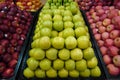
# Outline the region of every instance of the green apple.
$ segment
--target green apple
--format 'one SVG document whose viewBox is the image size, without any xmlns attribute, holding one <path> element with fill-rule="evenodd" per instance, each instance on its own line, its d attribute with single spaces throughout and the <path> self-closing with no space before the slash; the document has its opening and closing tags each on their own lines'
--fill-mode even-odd
<svg viewBox="0 0 120 80">
<path fill-rule="evenodd" d="M 34 32 L 35 34 L 39 32 L 39 28 L 36 28 Z"/>
<path fill-rule="evenodd" d="M 89 47 L 87 49 L 83 50 L 83 55 L 86 60 L 92 59 L 95 55 L 94 52 L 93 48 Z"/>
<path fill-rule="evenodd" d="M 67 78 L 68 76 L 68 70 L 67 70 L 63 68 L 62 69 L 58 71 L 58 74 L 60 78 Z"/>
<path fill-rule="evenodd" d="M 68 0 L 69 3 L 70 1 L 70 3 L 74 1 L 72 0 Z"/>
<path fill-rule="evenodd" d="M 55 9 L 53 13 L 55 14 L 53 15 L 61 15 L 61 13 L 59 9 Z"/>
<path fill-rule="evenodd" d="M 78 8 L 74 5 L 70 5 L 70 9 L 73 15 L 77 14 Z"/>
<path fill-rule="evenodd" d="M 83 70 L 85 71 L 80 71 L 80 76 L 83 77 L 90 77 L 90 70 L 88 69 Z"/>
<path fill-rule="evenodd" d="M 53 21 L 62 21 L 62 16 L 58 14 L 56 14 L 55 16 L 54 14 Z"/>
<path fill-rule="evenodd" d="M 59 37 L 63 37 L 63 31 L 60 31 L 58 34 Z"/>
<path fill-rule="evenodd" d="M 49 60 L 53 60 L 57 59 L 57 56 L 58 50 L 54 48 L 49 48 L 46 52 L 46 56 Z"/>
<path fill-rule="evenodd" d="M 32 70 L 34 70 L 38 67 L 39 63 L 37 60 L 31 57 L 29 58 L 28 58 L 26 62 L 27 62 L 28 67 Z"/>
<path fill-rule="evenodd" d="M 36 59 L 37 60 L 43 60 L 41 59 L 45 58 L 45 51 L 40 48 L 34 48 L 29 51 L 29 56 L 30 56 Z"/>
<path fill-rule="evenodd" d="M 51 37 L 51 30 L 50 29 L 45 27 L 46 28 L 42 28 L 40 31 L 40 35 L 42 36 L 46 36 Z"/>
<path fill-rule="evenodd" d="M 45 20 L 42 24 L 43 27 L 46 27 L 50 29 L 51 31 L 52 29 L 52 21 L 48 20 L 46 22 Z"/>
<path fill-rule="evenodd" d="M 68 0 L 63 0 L 63 4 L 64 3 L 68 2 Z"/>
<path fill-rule="evenodd" d="M 38 69 L 35 70 L 35 76 L 38 78 L 45 78 L 46 76 L 45 71 L 38 68 Z"/>
<path fill-rule="evenodd" d="M 79 71 L 75 70 L 71 70 L 70 72 L 69 70 L 69 76 L 74 78 L 78 78 L 79 76 Z"/>
<path fill-rule="evenodd" d="M 77 40 L 78 44 L 78 47 L 81 49 L 85 49 L 89 47 L 90 41 L 88 37 L 86 36 L 80 36 Z"/>
<path fill-rule="evenodd" d="M 65 21 L 64 24 L 64 28 L 73 28 L 74 26 L 74 24 L 70 21 Z"/>
<path fill-rule="evenodd" d="M 73 21 L 74 23 L 79 21 L 83 21 L 83 17 L 77 14 L 73 16 Z"/>
<path fill-rule="evenodd" d="M 44 14 L 42 17 L 42 19 L 43 21 L 50 20 L 52 21 L 52 18 L 50 14 Z"/>
<path fill-rule="evenodd" d="M 62 31 L 64 27 L 63 25 L 63 21 L 62 20 L 60 21 L 54 21 L 53 26 L 53 28 L 57 31 Z"/>
<path fill-rule="evenodd" d="M 63 19 L 63 21 L 72 21 L 72 17 L 70 16 L 64 16 Z"/>
<path fill-rule="evenodd" d="M 77 41 L 75 37 L 71 36 L 70 36 L 66 38 L 65 41 L 65 45 L 67 49 L 72 49 L 76 48 L 77 44 Z"/>
<path fill-rule="evenodd" d="M 40 39 L 38 39 L 34 40 L 31 44 L 31 47 L 34 48 L 39 47 L 39 43 L 38 45 Z"/>
<path fill-rule="evenodd" d="M 40 45 L 38 46 L 42 49 L 47 49 L 51 47 L 51 42 L 49 37 L 48 36 L 44 36 L 40 38 L 39 43 L 35 44 L 38 45 Z"/>
<path fill-rule="evenodd" d="M 66 61 L 65 62 L 65 68 L 68 70 L 74 70 L 75 68 L 75 61 L 71 59 L 70 59 Z"/>
<path fill-rule="evenodd" d="M 49 70 L 51 67 L 51 61 L 50 60 L 45 58 L 46 59 L 41 60 L 39 64 L 40 68 L 43 70 Z"/>
<path fill-rule="evenodd" d="M 52 0 L 47 0 L 48 3 L 52 3 Z"/>
<path fill-rule="evenodd" d="M 57 59 L 53 61 L 53 67 L 55 70 L 59 70 L 63 68 L 64 66 L 64 61 L 60 60 L 61 59 Z"/>
<path fill-rule="evenodd" d="M 84 27 L 85 29 L 85 25 L 83 21 L 78 21 L 74 23 L 75 25 L 75 29 L 79 27 Z"/>
<path fill-rule="evenodd" d="M 58 3 L 62 3 L 62 0 L 58 0 Z"/>
<path fill-rule="evenodd" d="M 81 36 L 85 36 L 87 33 L 84 27 L 79 27 L 75 29 L 75 34 L 77 38 Z"/>
<path fill-rule="evenodd" d="M 58 57 L 62 60 L 68 60 L 70 57 L 70 51 L 69 50 L 64 48 L 64 49 L 59 50 L 58 55 Z"/>
<path fill-rule="evenodd" d="M 93 77 L 100 77 L 101 75 L 101 71 L 99 67 L 97 66 L 94 68 L 93 68 L 90 70 L 92 78 Z"/>
<path fill-rule="evenodd" d="M 54 2 L 52 3 L 57 3 L 57 0 L 51 0 Z"/>
<path fill-rule="evenodd" d="M 74 30 L 71 28 L 67 28 L 63 30 L 63 35 L 62 33 L 63 37 L 63 38 L 67 38 L 69 36 L 75 36 Z"/>
<path fill-rule="evenodd" d="M 70 10 L 65 10 L 64 12 L 64 16 L 71 16 L 72 18 L 72 14 Z"/>
<path fill-rule="evenodd" d="M 57 1 L 56 6 L 58 7 L 63 3 L 58 3 Z"/>
<path fill-rule="evenodd" d="M 76 60 L 81 60 L 83 57 L 83 53 L 81 49 L 80 48 L 76 48 L 72 50 L 71 51 L 71 59 Z"/>
<path fill-rule="evenodd" d="M 52 41 L 52 46 L 57 49 L 61 49 L 64 48 L 64 38 L 60 37 L 54 37 Z"/>
<path fill-rule="evenodd" d="M 64 4 L 66 5 L 66 9 L 65 7 L 66 10 L 70 10 L 70 8 L 69 3 Z"/>
<path fill-rule="evenodd" d="M 50 69 L 46 71 L 46 74 L 48 78 L 53 78 L 57 77 L 57 71 L 52 68 L 50 68 Z"/>
<path fill-rule="evenodd" d="M 24 69 L 23 74 L 26 78 L 33 78 L 34 76 L 34 71 L 33 71 L 27 67 L 27 68 Z"/>
<path fill-rule="evenodd" d="M 58 9 L 60 10 L 64 10 L 65 7 L 61 5 L 61 7 L 60 5 Z M 58 0 L 61 1 L 63 0 Z"/>
<path fill-rule="evenodd" d="M 89 68 L 93 68 L 97 66 L 98 62 L 97 58 L 95 57 L 91 58 L 93 59 L 87 60 L 87 67 Z"/>
<path fill-rule="evenodd" d="M 58 36 L 58 32 L 54 30 L 52 30 L 51 35 L 52 39 L 53 38 Z"/>
<path fill-rule="evenodd" d="M 75 65 L 76 63 L 76 70 L 81 71 L 85 71 L 83 70 L 87 69 L 87 65 L 86 60 L 83 59 L 79 61 L 76 61 Z"/>
<path fill-rule="evenodd" d="M 40 31 L 38 32 L 33 36 L 33 40 L 35 40 L 41 37 L 40 35 Z"/>
</svg>

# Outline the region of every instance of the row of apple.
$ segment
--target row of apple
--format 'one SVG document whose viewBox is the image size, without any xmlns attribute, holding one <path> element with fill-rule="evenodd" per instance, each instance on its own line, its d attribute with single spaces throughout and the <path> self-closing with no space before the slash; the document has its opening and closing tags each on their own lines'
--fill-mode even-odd
<svg viewBox="0 0 120 80">
<path fill-rule="evenodd" d="M 73 0 L 64 0 L 64 2 L 65 3 L 61 4 L 60 0 L 57 3 L 59 3 L 58 5 L 55 5 L 56 3 L 54 0 L 48 0 L 48 1 L 43 8 L 40 13 L 38 17 L 38 19 L 35 30 L 34 31 L 33 41 L 31 43 L 31 48 L 29 51 L 29 57 L 26 61 L 27 66 L 26 67 L 23 72 L 24 77 L 29 78 L 35 78 L 33 77 L 42 78 L 47 78 L 45 77 L 52 78 L 57 78 L 58 76 L 61 78 L 68 78 L 69 76 L 72 77 L 76 78 L 83 77 L 100 77 L 101 75 L 101 71 L 98 65 L 98 61 L 95 55 L 94 49 L 92 47 L 90 40 L 89 32 L 88 31 L 87 26 L 86 26 L 78 6 L 76 2 L 73 2 Z"/>
<path fill-rule="evenodd" d="M 100 49 L 101 53 L 102 57 L 103 55 L 103 60 L 107 67 L 109 73 L 114 76 L 120 75 L 120 22 L 119 24 L 120 20 L 120 10 L 115 8 L 114 6 L 93 6 L 86 14 L 92 30 L 95 38 Z"/>
<path fill-rule="evenodd" d="M 14 74 L 14 72 L 18 59 L 22 46 L 26 38 L 26 35 L 28 31 L 31 21 L 32 17 L 33 16 L 29 15 L 31 14 L 25 11 L 22 11 L 15 6 L 17 5 L 10 3 L 12 2 L 8 3 L 5 2 L 0 4 L 0 78 L 9 78 L 13 76 Z"/>
</svg>

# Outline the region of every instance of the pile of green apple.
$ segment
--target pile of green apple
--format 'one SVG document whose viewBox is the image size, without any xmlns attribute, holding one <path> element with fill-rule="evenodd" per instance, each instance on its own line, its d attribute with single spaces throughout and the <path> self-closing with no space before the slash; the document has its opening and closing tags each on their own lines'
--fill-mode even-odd
<svg viewBox="0 0 120 80">
<path fill-rule="evenodd" d="M 71 0 L 63 0 L 65 1 L 59 0 L 48 0 L 47 2 L 41 11 L 39 15 L 39 18 L 37 23 L 36 28 L 34 32 L 33 41 L 31 45 L 31 49 L 32 48 L 29 52 L 29 57 L 26 62 L 27 64 L 27 68 L 24 69 L 23 73 L 26 78 L 34 78 L 32 77 L 43 78 L 47 77 L 50 78 L 55 78 L 59 76 L 60 78 L 75 77 L 100 77 L 101 73 L 101 71 L 98 65 L 98 61 L 96 57 L 90 41 L 90 37 L 88 31 L 87 26 L 86 26 L 80 11 L 77 4 Z"/>
</svg>

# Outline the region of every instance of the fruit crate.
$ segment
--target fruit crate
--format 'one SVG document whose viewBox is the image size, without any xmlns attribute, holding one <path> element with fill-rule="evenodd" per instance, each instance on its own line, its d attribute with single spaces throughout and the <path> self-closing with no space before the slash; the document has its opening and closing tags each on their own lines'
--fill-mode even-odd
<svg viewBox="0 0 120 80">
<path fill-rule="evenodd" d="M 29 28 L 28 32 L 26 36 L 26 38 L 22 46 L 21 50 L 19 54 L 18 60 L 16 66 L 14 70 L 14 73 L 12 77 L 6 79 L 0 78 L 0 80 L 15 80 L 16 77 L 19 69 L 20 67 L 20 65 L 22 61 L 24 54 L 25 49 L 26 50 L 28 43 L 31 32 L 34 25 L 34 22 L 36 13 L 31 13 L 33 17 L 31 23 L 30 27 Z"/>
<path fill-rule="evenodd" d="M 97 41 L 96 41 L 91 28 L 90 29 L 90 25 L 88 21 L 87 17 L 85 13 L 85 11 L 81 11 L 84 17 L 84 21 L 85 19 L 87 26 L 88 24 L 88 29 L 89 29 L 92 40 L 94 44 L 94 48 L 95 46 L 94 50 L 95 48 L 98 54 L 98 56 L 100 60 L 99 60 L 102 64 L 102 66 L 103 68 L 107 79 L 110 80 L 108 79 L 115 80 L 120 80 L 120 75 L 116 76 L 114 76 L 110 75 L 106 66 L 103 60 L 102 54 L 98 45 L 97 46 Z"/>
<path fill-rule="evenodd" d="M 58 78 L 60 77 L 54 78 L 47 78 L 49 77 L 43 78 L 37 78 L 35 77 L 28 80 L 40 80 L 38 79 L 43 80 L 62 80 L 60 79 L 64 80 L 68 79 L 66 80 L 105 80 L 106 78 L 105 71 L 102 65 L 104 64 L 101 62 L 100 61 L 98 54 L 95 48 L 94 42 L 93 41 L 91 37 L 92 48 L 93 47 L 95 54 L 98 60 L 98 66 L 100 67 L 101 71 L 101 76 L 99 77 L 95 77 L 97 78 L 93 77 L 83 78 L 84 77 L 72 78 L 71 77 L 65 78 Z M 33 40 L 32 41 L 33 34 L 34 36 L 35 24 L 33 28 L 32 30 L 33 30 L 31 34 L 27 48 L 25 52 L 25 54 L 22 62 L 21 63 L 20 67 L 19 72 L 17 75 L 16 79 L 19 80 L 26 80 L 28 79 L 24 77 L 23 72 L 23 71 L 27 66 L 26 62 L 29 57 L 29 53 L 28 55 L 30 48 L 31 50 L 31 44 Z M 37 21 L 37 19 L 35 23 L 36 25 Z M 38 19 L 38 16 L 35 18 Z M 86 24 L 87 26 L 87 23 Z"/>
</svg>

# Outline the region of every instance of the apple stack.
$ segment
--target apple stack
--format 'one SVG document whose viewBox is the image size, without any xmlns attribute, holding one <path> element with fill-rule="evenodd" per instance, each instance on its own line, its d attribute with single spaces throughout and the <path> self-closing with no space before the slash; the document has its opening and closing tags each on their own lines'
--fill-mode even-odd
<svg viewBox="0 0 120 80">
<path fill-rule="evenodd" d="M 0 78 L 8 78 L 12 76 L 13 76 L 14 70 L 17 63 L 19 54 L 27 33 L 30 25 L 32 16 L 27 12 L 19 10 L 15 5 L 10 3 L 5 3 L 5 2 L 0 4 Z"/>
<path fill-rule="evenodd" d="M 32 11 L 32 12 L 37 11 L 41 6 L 42 8 L 42 2 L 39 0 L 17 0 L 17 3 L 16 1 L 17 6 L 19 6 L 21 10 Z"/>
<path fill-rule="evenodd" d="M 73 0 L 64 0 L 62 6 L 62 0 L 48 0 L 48 1 L 43 8 L 39 15 L 39 17 L 38 21 L 36 25 L 36 28 L 34 32 L 33 41 L 31 44 L 31 48 L 29 51 L 29 57 L 26 62 L 27 66 L 24 70 L 23 73 L 26 78 L 31 78 L 35 77 L 40 78 L 44 78 L 48 77 L 49 78 L 54 78 L 59 77 L 61 78 L 74 77 L 100 77 L 101 75 L 101 71 L 99 67 L 98 66 L 98 61 L 96 57 L 90 41 L 90 37 L 88 31 L 87 26 L 86 26 L 78 6 L 76 2 L 73 2 Z"/>
<path fill-rule="evenodd" d="M 120 75 L 120 10 L 115 8 L 114 6 L 93 6 L 91 10 L 90 8 L 90 11 L 86 13 L 87 17 L 89 22 L 95 38 L 97 42 L 103 57 L 103 59 L 107 67 L 110 74 L 116 76 L 116 75 Z"/>
</svg>

